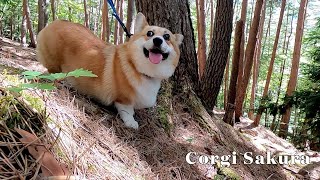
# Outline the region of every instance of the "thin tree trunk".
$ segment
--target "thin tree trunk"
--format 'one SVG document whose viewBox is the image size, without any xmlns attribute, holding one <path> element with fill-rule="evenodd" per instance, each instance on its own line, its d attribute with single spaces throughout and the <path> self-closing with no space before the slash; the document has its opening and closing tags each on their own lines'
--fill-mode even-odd
<svg viewBox="0 0 320 180">
<path fill-rule="evenodd" d="M 235 103 L 236 95 L 237 81 L 239 66 L 239 61 L 241 41 L 244 29 L 244 25 L 242 20 L 239 20 L 236 24 L 235 32 L 235 36 L 233 53 L 232 62 L 232 66 L 230 82 L 228 94 L 228 102 L 223 121 L 231 125 L 235 124 L 234 123 L 233 118 Z"/>
<path fill-rule="evenodd" d="M 237 90 L 236 94 L 238 95 L 241 87 L 240 86 L 240 85 L 242 81 L 244 69 L 244 60 L 245 52 L 244 54 L 245 38 L 245 32 L 246 26 L 245 28 L 247 13 L 248 0 L 244 0 L 242 1 L 241 12 L 241 16 L 240 21 L 241 19 L 244 25 L 243 30 L 243 31 L 240 48 L 239 65 L 238 75 L 237 80 Z M 240 98 L 236 98 L 236 101 L 235 106 L 236 104 L 235 110 L 235 114 L 240 111 L 237 109 L 239 102 L 240 104 L 239 99 Z M 235 122 L 240 122 L 240 119 L 237 119 L 236 117 Z M 240 112 L 242 111 L 241 109 Z M 240 115 L 239 116 L 240 118 Z"/>
<path fill-rule="evenodd" d="M 213 30 L 214 26 L 213 28 L 214 24 L 214 5 L 213 0 L 211 0 L 210 3 L 211 9 L 210 7 L 211 12 L 210 19 L 210 36 L 209 45 L 210 43 L 209 47 L 212 47 L 212 40 Z"/>
<path fill-rule="evenodd" d="M 38 33 L 47 25 L 48 19 L 47 7 L 48 3 L 47 5 L 47 0 L 38 0 L 38 27 L 37 31 Z"/>
<path fill-rule="evenodd" d="M 290 76 L 287 88 L 286 96 L 291 96 L 296 87 L 298 74 L 300 57 L 301 51 L 301 45 L 303 33 L 305 16 L 307 7 L 308 0 L 301 0 L 300 5 L 297 24 L 295 42 L 293 55 L 292 62 L 292 66 L 290 74 Z M 280 127 L 279 136 L 285 138 L 287 137 L 288 127 L 291 111 L 291 107 L 286 107 L 286 109 L 285 113 L 282 117 Z"/>
<path fill-rule="evenodd" d="M 114 33 L 113 31 L 114 39 L 114 44 L 117 45 L 118 43 L 119 28 L 119 25 L 117 20 L 115 20 L 114 23 L 115 27 L 114 25 Z M 115 0 L 115 4 L 117 12 L 119 12 L 120 6 L 120 0 Z"/>
<path fill-rule="evenodd" d="M 204 74 L 201 79 L 200 84 L 201 82 L 201 87 L 200 98 L 204 104 L 205 107 L 211 112 L 216 102 L 217 97 L 220 90 L 221 83 L 223 78 L 225 68 L 230 48 L 231 35 L 232 31 L 233 7 L 233 0 L 218 0 L 217 5 L 215 19 L 214 23 L 213 42 L 216 42 L 212 46 L 209 53 L 205 68 Z"/>
<path fill-rule="evenodd" d="M 197 10 L 198 12 L 197 14 L 199 15 L 198 22 L 198 54 L 199 72 L 199 77 L 201 78 L 204 72 L 206 59 L 206 35 L 205 28 L 206 30 L 205 23 L 205 9 L 204 11 L 205 5 L 204 0 L 197 0 L 198 6 Z"/>
<path fill-rule="evenodd" d="M 103 0 L 103 5 L 102 16 L 102 20 L 101 35 L 101 39 L 104 41 L 109 42 L 109 33 L 108 35 L 109 30 L 109 26 L 108 9 L 108 5 L 107 0 Z"/>
<path fill-rule="evenodd" d="M 55 14 L 55 0 L 50 0 L 51 4 L 52 17 L 53 21 L 56 19 Z"/>
<path fill-rule="evenodd" d="M 262 11 L 262 7 L 264 2 L 264 0 L 257 0 L 256 2 L 253 20 L 252 21 L 249 34 L 248 42 L 245 53 L 245 65 L 243 77 L 241 82 L 238 83 L 240 83 L 240 87 L 238 91 L 237 96 L 238 101 L 236 101 L 236 107 L 235 118 L 236 122 L 240 122 L 240 117 L 242 114 L 243 105 L 247 88 L 249 81 L 250 75 L 252 68 L 253 62 L 253 58 L 256 45 L 258 30 L 259 29 L 260 15 Z"/>
<path fill-rule="evenodd" d="M 96 9 L 96 13 L 94 17 L 94 34 L 98 34 L 98 23 L 99 25 L 98 21 L 100 20 L 100 14 L 101 10 L 102 2 L 103 1 L 99 0 L 99 5 L 97 11 Z"/>
<path fill-rule="evenodd" d="M 281 67 L 279 85 L 278 92 L 277 90 L 276 106 L 278 106 L 278 104 L 280 96 L 281 90 L 285 67 L 286 66 L 286 62 L 287 58 L 285 58 L 284 57 Z M 294 10 L 293 8 L 291 19 L 290 26 L 290 30 L 288 38 L 285 37 L 286 40 L 287 38 L 287 42 L 285 43 L 284 52 L 286 57 L 287 57 L 288 53 L 289 44 L 291 39 L 291 37 L 293 30 L 293 24 L 294 14 Z M 270 128 L 274 133 L 277 128 L 277 126 L 276 125 L 280 123 L 276 123 L 277 118 L 277 114 L 276 114 L 273 119 L 273 120 Z M 277 120 L 280 121 L 280 120 L 281 119 Z"/>
<path fill-rule="evenodd" d="M 84 5 L 84 9 L 85 19 L 84 24 L 88 29 L 89 27 L 89 20 L 87 6 L 87 0 L 83 0 Z"/>
<path fill-rule="evenodd" d="M 265 84 L 263 93 L 262 98 L 262 99 L 267 97 L 270 83 L 271 79 L 271 76 L 273 72 L 273 68 L 276 55 L 276 52 L 278 47 L 279 37 L 280 35 L 283 18 L 285 8 L 286 4 L 286 0 L 282 0 L 281 7 L 280 15 L 279 18 L 278 23 L 275 40 L 274 42 L 273 49 L 269 66 L 266 80 L 266 84 Z M 258 126 L 261 118 L 262 112 L 261 108 L 260 107 L 256 117 L 253 125 Z"/>
<path fill-rule="evenodd" d="M 21 40 L 21 44 L 22 46 L 26 46 L 26 39 L 27 25 L 26 18 L 26 14 L 25 10 L 27 9 L 23 8 L 22 17 L 21 32 L 21 38 L 20 36 Z"/>
<path fill-rule="evenodd" d="M 259 69 L 260 65 L 261 52 L 262 46 L 262 41 L 264 25 L 265 20 L 266 8 L 266 4 L 267 2 L 265 0 L 263 7 L 263 9 L 260 22 L 258 36 L 257 47 L 254 55 L 254 59 L 253 76 L 252 84 L 251 95 L 250 106 L 248 115 L 250 119 L 254 120 L 254 104 L 256 96 L 256 88 L 258 80 Z"/>
<path fill-rule="evenodd" d="M 226 111 L 228 100 L 227 101 L 228 97 L 227 99 L 228 86 L 229 72 L 229 63 L 230 55 L 228 55 L 226 66 L 225 70 L 224 81 L 224 108 Z"/>
<path fill-rule="evenodd" d="M 119 12 L 120 19 L 123 21 L 123 0 L 120 0 L 120 7 L 118 12 Z M 119 43 L 122 44 L 123 42 L 123 34 L 124 32 L 121 26 L 119 26 Z"/>
<path fill-rule="evenodd" d="M 14 28 L 13 29 L 14 26 L 14 22 L 13 24 L 14 19 L 12 15 L 10 18 L 10 39 L 13 40 L 13 36 Z"/>
<path fill-rule="evenodd" d="M 29 9 L 28 2 L 27 0 L 23 0 L 23 9 L 25 10 L 23 10 L 25 13 L 26 18 L 27 26 L 29 32 L 30 38 L 30 42 L 31 40 L 30 45 L 32 47 L 36 47 L 35 39 L 33 31 L 31 22 L 30 17 L 30 13 Z"/>
<path fill-rule="evenodd" d="M 265 36 L 266 37 L 263 44 L 264 44 L 262 52 L 262 56 L 263 56 L 265 52 L 265 48 L 267 45 L 267 39 L 269 43 L 270 41 L 270 32 L 271 22 L 273 11 L 273 1 L 270 1 L 269 10 L 269 14 L 268 25 L 267 30 Z"/>
<path fill-rule="evenodd" d="M 134 9 L 135 5 L 134 2 L 136 1 L 132 0 L 128 0 L 127 9 L 127 19 L 126 26 L 129 32 L 130 31 L 131 33 L 131 28 L 134 15 Z M 126 37 L 126 40 L 128 40 L 128 37 Z"/>
</svg>

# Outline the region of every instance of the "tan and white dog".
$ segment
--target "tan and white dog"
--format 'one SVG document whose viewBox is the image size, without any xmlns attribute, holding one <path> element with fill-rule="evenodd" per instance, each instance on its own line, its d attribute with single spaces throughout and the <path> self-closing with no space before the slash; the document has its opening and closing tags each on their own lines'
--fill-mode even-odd
<svg viewBox="0 0 320 180">
<path fill-rule="evenodd" d="M 37 59 L 47 68 L 50 73 L 65 72 L 69 72 L 81 68 L 89 70 L 98 76 L 94 78 L 84 77 L 67 79 L 80 93 L 86 94 L 98 100 L 107 105 L 114 103 L 122 119 L 127 127 L 138 129 L 138 124 L 134 118 L 134 109 L 146 108 L 154 106 L 156 102 L 156 98 L 160 87 L 161 80 L 168 78 L 173 75 L 175 68 L 177 67 L 180 55 L 179 46 L 182 42 L 184 36 L 180 34 L 173 34 L 167 29 L 156 26 L 149 26 L 143 13 L 138 13 L 135 21 L 134 34 L 126 43 L 118 45 L 107 44 L 98 38 L 88 29 L 82 25 L 60 20 L 55 21 L 42 30 L 38 35 L 37 50 Z"/>
</svg>

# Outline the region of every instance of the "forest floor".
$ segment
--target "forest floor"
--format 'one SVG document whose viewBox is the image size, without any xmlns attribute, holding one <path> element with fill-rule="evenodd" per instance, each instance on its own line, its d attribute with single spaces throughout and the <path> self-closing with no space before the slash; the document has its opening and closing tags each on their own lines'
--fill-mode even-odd
<svg viewBox="0 0 320 180">
<path fill-rule="evenodd" d="M 165 89 L 161 89 L 156 107 L 136 111 L 136 117 L 139 121 L 140 128 L 136 130 L 125 128 L 114 109 L 97 103 L 84 96 L 78 94 L 71 88 L 63 82 L 55 83 L 58 88 L 48 93 L 41 90 L 27 90 L 20 94 L 12 93 L 11 99 L 7 97 L 9 93 L 6 87 L 21 83 L 21 72 L 25 70 L 46 71 L 35 59 L 35 49 L 21 47 L 19 43 L 0 37 L 0 117 L 7 122 L 0 121 L 0 134 L 3 135 L 0 140 L 0 153 L 4 161 L 0 163 L 0 178 L 12 176 L 25 177 L 70 175 L 74 178 L 83 179 L 239 179 L 320 179 L 320 152 L 299 151 L 290 143 L 278 137 L 273 133 L 262 126 L 250 129 L 245 129 L 252 121 L 244 118 L 234 128 L 221 122 L 222 116 L 217 114 L 209 118 L 209 124 L 194 120 L 199 118 L 185 102 L 185 97 L 177 95 L 170 97 L 170 102 L 165 98 L 168 94 Z M 252 152 L 254 156 L 261 155 L 266 156 L 266 151 L 277 156 L 282 154 L 293 155 L 307 155 L 311 157 L 311 164 L 307 165 L 295 164 L 282 165 L 252 164 L 245 164 L 242 154 Z M 186 161 L 187 152 L 196 152 L 200 155 L 230 155 L 236 151 L 237 163 L 224 168 L 221 163 L 211 164 L 205 164 L 197 163 L 190 166 Z M 40 147 L 47 147 L 42 150 L 42 156 L 31 151 Z M 34 135 L 27 143 L 23 141 L 32 136 L 18 129 L 23 129 Z M 61 171 L 50 170 L 50 165 L 55 167 L 58 163 Z M 18 112 L 23 118 L 14 118 L 13 112 Z M 14 158 L 14 154 L 26 158 Z M 20 119 L 24 119 L 23 123 L 15 122 Z M 34 127 L 35 122 L 42 124 Z M 51 164 L 43 165 L 50 160 Z M 46 153 L 51 154 L 49 157 L 44 155 Z M 48 161 L 40 160 L 47 157 Z M 13 98 L 17 103 L 11 103 Z M 35 127 L 41 129 L 36 131 Z"/>
</svg>

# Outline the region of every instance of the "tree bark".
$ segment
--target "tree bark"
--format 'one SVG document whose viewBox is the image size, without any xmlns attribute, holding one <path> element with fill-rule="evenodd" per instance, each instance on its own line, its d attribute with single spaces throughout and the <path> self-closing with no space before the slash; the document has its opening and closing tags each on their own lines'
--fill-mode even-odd
<svg viewBox="0 0 320 180">
<path fill-rule="evenodd" d="M 119 44 L 122 44 L 123 42 L 123 34 L 124 32 L 121 26 L 119 24 Z M 119 3 L 120 3 L 120 7 L 118 13 L 119 11 L 119 16 L 122 21 L 123 21 L 123 0 L 120 0 Z"/>
<path fill-rule="evenodd" d="M 256 88 L 258 80 L 259 71 L 261 54 L 262 44 L 263 32 L 265 19 L 266 9 L 266 2 L 267 4 L 266 0 L 263 5 L 262 15 L 260 21 L 258 36 L 257 47 L 254 56 L 254 61 L 253 76 L 252 87 L 251 91 L 251 95 L 250 106 L 248 115 L 250 119 L 254 119 L 254 109 L 255 111 L 254 104 L 256 96 Z"/>
<path fill-rule="evenodd" d="M 110 29 L 109 26 L 108 9 L 108 4 L 107 0 L 103 0 L 103 3 L 102 18 L 101 35 L 101 39 L 104 41 L 109 42 L 109 33 Z"/>
<path fill-rule="evenodd" d="M 55 15 L 55 0 L 50 0 L 51 5 L 52 17 L 53 22 L 56 18 Z"/>
<path fill-rule="evenodd" d="M 21 34 L 20 38 L 21 40 L 21 44 L 22 46 L 26 46 L 26 36 L 27 28 L 26 15 L 25 8 L 23 8 L 22 17 L 21 30 Z"/>
<path fill-rule="evenodd" d="M 85 19 L 84 24 L 88 29 L 89 27 L 89 20 L 87 6 L 87 0 L 83 0 L 84 5 L 84 9 Z"/>
<path fill-rule="evenodd" d="M 132 23 L 134 15 L 134 9 L 135 5 L 134 0 L 128 0 L 127 9 L 127 19 L 126 26 L 129 32 L 130 31 L 132 34 L 131 29 Z M 128 40 L 128 37 L 126 37 L 126 40 Z"/>
<path fill-rule="evenodd" d="M 198 0 L 195 2 L 199 5 L 196 6 L 198 7 L 197 9 L 199 17 L 197 21 L 198 21 L 198 56 L 199 70 L 199 74 L 200 78 L 201 78 L 204 72 L 206 60 L 206 33 L 205 28 L 206 30 L 205 23 L 205 9 L 204 11 L 205 5 L 204 0 Z"/>
<path fill-rule="evenodd" d="M 299 10 L 297 25 L 296 30 L 295 42 L 293 55 L 292 62 L 292 66 L 289 80 L 286 93 L 286 96 L 291 96 L 295 90 L 297 82 L 297 79 L 299 67 L 300 58 L 301 50 L 301 45 L 303 33 L 305 16 L 307 7 L 308 0 L 301 0 Z M 286 107 L 286 109 L 285 113 L 282 117 L 281 121 L 280 126 L 279 136 L 285 138 L 287 137 L 288 129 L 288 125 L 290 118 L 291 111 L 291 107 Z"/>
<path fill-rule="evenodd" d="M 38 27 L 37 32 L 39 33 L 47 24 L 48 20 L 47 5 L 48 5 L 47 0 L 38 0 Z"/>
<path fill-rule="evenodd" d="M 263 98 L 267 97 L 270 83 L 271 79 L 271 76 L 273 72 L 273 68 L 275 59 L 278 46 L 279 38 L 280 35 L 283 18 L 285 8 L 286 4 L 286 0 L 282 0 L 281 7 L 280 15 L 279 17 L 278 24 L 277 28 L 276 35 L 273 47 L 271 58 L 269 66 L 266 80 L 266 84 L 265 84 L 263 93 L 262 98 Z M 261 118 L 262 112 L 263 111 L 259 110 L 256 117 L 253 125 L 258 126 Z M 259 109 L 261 109 L 260 107 Z"/>
<path fill-rule="evenodd" d="M 210 32 L 209 47 L 213 46 L 212 45 L 212 39 L 214 24 L 214 5 L 213 0 L 210 0 L 210 9 L 211 13 L 210 18 Z"/>
<path fill-rule="evenodd" d="M 32 27 L 32 25 L 30 17 L 30 13 L 29 9 L 28 2 L 27 0 L 23 0 L 23 11 L 25 14 L 27 24 L 28 32 L 29 30 L 30 39 L 31 43 L 30 41 L 30 47 L 36 47 L 36 44 L 34 35 Z"/>
<path fill-rule="evenodd" d="M 257 0 L 256 2 L 253 20 L 252 21 L 249 34 L 248 42 L 245 53 L 245 66 L 244 70 L 243 77 L 240 83 L 240 87 L 238 91 L 237 96 L 238 101 L 236 101 L 236 107 L 235 118 L 236 122 L 240 122 L 240 117 L 242 114 L 243 104 L 245 97 L 246 91 L 248 84 L 253 63 L 253 58 L 256 45 L 258 29 L 259 28 L 260 16 L 261 13 L 264 0 Z"/>
<path fill-rule="evenodd" d="M 244 29 L 244 25 L 242 20 L 240 20 L 236 23 L 235 34 L 234 47 L 233 51 L 232 64 L 231 76 L 230 81 L 228 95 L 228 101 L 227 106 L 223 120 L 225 122 L 233 126 L 234 124 L 233 117 L 235 104 L 237 83 L 238 72 L 239 68 L 240 52 L 241 41 Z"/>
<path fill-rule="evenodd" d="M 240 85 L 242 81 L 244 68 L 244 58 L 245 34 L 245 28 L 247 13 L 248 0 L 244 0 L 242 1 L 241 10 L 241 15 L 240 19 L 243 23 L 244 24 L 243 31 L 240 48 L 239 65 L 238 75 L 237 80 L 237 90 L 236 94 L 239 94 L 240 88 L 241 88 Z M 236 98 L 236 102 L 235 105 L 236 105 L 235 109 L 235 113 L 239 112 L 239 111 L 237 108 L 238 107 L 237 104 L 239 104 L 239 98 Z M 240 122 L 240 120 L 236 118 L 235 121 L 236 122 Z M 240 111 L 241 112 L 241 109 Z"/>
<path fill-rule="evenodd" d="M 119 27 L 118 21 L 115 19 L 114 24 L 114 30 L 113 34 L 114 38 L 114 44 L 117 45 L 118 43 Z M 115 0 L 115 4 L 117 12 L 119 12 L 120 6 L 120 0 Z"/>
<path fill-rule="evenodd" d="M 228 94 L 227 96 L 228 88 L 229 72 L 229 66 L 230 62 L 229 64 L 230 55 L 228 55 L 226 66 L 225 70 L 224 79 L 224 108 L 226 111 L 227 105 L 227 104 L 228 99 L 227 101 Z"/>
<path fill-rule="evenodd" d="M 142 12 L 146 17 L 149 24 L 164 27 L 168 29 L 174 33 L 180 33 L 184 35 L 184 39 L 182 44 L 180 48 L 181 52 L 180 58 L 179 65 L 176 69 L 174 74 L 172 78 L 174 92 L 181 92 L 185 84 L 186 83 L 190 83 L 192 87 L 196 89 L 198 84 L 198 79 L 199 81 L 197 70 L 198 72 L 197 57 L 195 47 L 195 42 L 191 19 L 190 15 L 190 11 L 189 4 L 187 0 L 174 0 L 170 1 L 158 0 L 151 1 L 147 0 L 136 0 L 136 7 L 138 12 Z"/>
<path fill-rule="evenodd" d="M 216 103 L 216 101 L 220 88 L 223 77 L 226 64 L 230 48 L 231 35 L 232 31 L 233 7 L 233 0 L 218 0 L 217 5 L 214 24 L 214 29 L 212 41 L 215 42 L 212 46 L 209 53 L 205 68 L 204 74 L 200 81 L 201 87 L 200 98 L 209 112 L 211 112 Z"/>
</svg>

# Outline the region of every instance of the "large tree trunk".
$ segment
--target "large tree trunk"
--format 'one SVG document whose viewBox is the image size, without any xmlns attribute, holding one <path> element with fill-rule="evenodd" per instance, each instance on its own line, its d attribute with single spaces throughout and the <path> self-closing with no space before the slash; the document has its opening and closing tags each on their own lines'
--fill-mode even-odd
<svg viewBox="0 0 320 180">
<path fill-rule="evenodd" d="M 225 122 L 231 125 L 235 124 L 234 123 L 233 118 L 235 104 L 236 94 L 236 87 L 239 67 L 240 51 L 241 41 L 244 29 L 244 25 L 242 20 L 240 20 L 236 23 L 235 34 L 234 47 L 233 51 L 232 64 L 232 68 L 230 82 L 228 96 L 228 101 L 227 106 L 223 120 Z"/>
<path fill-rule="evenodd" d="M 256 45 L 258 31 L 260 19 L 260 15 L 261 13 L 264 0 L 257 0 L 256 3 L 255 7 L 254 16 L 251 24 L 248 42 L 245 53 L 245 66 L 243 76 L 243 77 L 240 83 L 239 79 L 238 81 L 240 84 L 240 88 L 238 89 L 237 96 L 238 101 L 236 101 L 236 107 L 235 118 L 236 122 L 240 122 L 240 117 L 242 114 L 243 105 L 245 97 L 246 91 L 249 81 L 253 63 L 253 58 Z"/>
<path fill-rule="evenodd" d="M 290 74 L 290 78 L 288 84 L 287 90 L 286 92 L 286 96 L 291 96 L 295 90 L 297 82 L 297 80 L 299 65 L 301 50 L 301 45 L 304 27 L 304 23 L 307 6 L 308 0 L 301 0 L 300 5 L 296 30 L 295 42 L 293 55 L 292 62 L 292 66 Z M 291 107 L 286 107 L 286 109 L 285 113 L 282 117 L 280 127 L 279 136 L 285 138 L 287 137 L 288 128 L 288 124 L 290 119 L 291 109 Z"/>
<path fill-rule="evenodd" d="M 117 45 L 118 43 L 119 28 L 119 24 L 117 20 L 116 19 L 115 17 L 114 26 L 114 33 L 113 31 L 114 39 L 114 44 Z M 120 0 L 115 0 L 115 4 L 117 12 L 119 12 L 120 6 L 120 2 L 121 4 Z"/>
<path fill-rule="evenodd" d="M 84 8 L 85 19 L 84 24 L 88 29 L 89 27 L 89 19 L 87 7 L 87 0 L 83 0 Z"/>
<path fill-rule="evenodd" d="M 241 10 L 241 15 L 240 19 L 243 23 L 244 24 L 243 28 L 244 28 L 241 41 L 240 49 L 239 64 L 238 62 L 239 66 L 237 81 L 237 90 L 236 94 L 239 94 L 241 90 L 241 86 L 240 85 L 242 81 L 244 69 L 244 54 L 245 38 L 245 32 L 246 26 L 245 28 L 247 13 L 248 0 L 244 0 L 242 1 Z M 236 103 L 235 112 L 237 115 L 237 112 L 241 112 L 243 110 L 238 110 L 237 107 L 240 107 L 236 105 L 240 103 L 239 100 L 239 98 L 236 98 Z M 240 120 L 236 118 L 235 121 L 236 122 L 240 122 Z M 239 117 L 241 115 L 240 113 Z"/>
<path fill-rule="evenodd" d="M 198 56 L 199 72 L 200 78 L 201 78 L 204 72 L 206 59 L 206 33 L 205 28 L 206 30 L 205 21 L 205 9 L 204 11 L 205 5 L 204 0 L 198 0 L 196 1 L 197 5 L 197 15 L 199 16 L 197 20 L 198 26 Z"/>
<path fill-rule="evenodd" d="M 47 7 L 48 3 L 47 0 L 38 0 L 38 34 L 47 24 L 48 20 L 48 16 Z"/>
<path fill-rule="evenodd" d="M 213 46 L 212 45 L 212 39 L 214 24 L 214 5 L 213 0 L 210 0 L 210 12 L 211 10 L 210 19 L 210 32 L 209 47 Z"/>
<path fill-rule="evenodd" d="M 279 38 L 280 35 L 283 18 L 285 8 L 286 4 L 286 0 L 282 0 L 281 7 L 280 15 L 279 18 L 278 23 L 275 40 L 274 42 L 273 49 L 269 66 L 266 80 L 266 84 L 265 84 L 263 93 L 262 100 L 267 97 L 270 83 L 271 79 L 271 76 L 273 72 L 273 68 L 275 59 L 278 46 Z M 253 125 L 258 126 L 261 118 L 262 112 L 260 107 L 256 117 Z"/>
<path fill-rule="evenodd" d="M 224 86 L 224 109 L 228 108 L 227 107 L 228 96 L 227 94 L 228 90 L 228 86 L 229 74 L 230 55 L 228 55 L 226 66 L 225 70 L 224 79 L 224 84 L 223 82 Z"/>
<path fill-rule="evenodd" d="M 146 17 L 149 24 L 163 27 L 167 28 L 174 33 L 180 33 L 184 35 L 183 43 L 180 48 L 181 52 L 180 60 L 179 65 L 176 69 L 174 76 L 172 78 L 173 82 L 173 87 L 175 92 L 181 91 L 186 82 L 191 84 L 193 88 L 196 87 L 199 79 L 197 71 L 198 69 L 197 61 L 197 57 L 195 49 L 195 43 L 194 36 L 190 14 L 189 4 L 187 0 L 170 0 L 172 1 L 156 0 L 152 1 L 146 0 L 136 0 L 136 7 L 138 12 L 142 12 Z"/>
<path fill-rule="evenodd" d="M 200 87 L 201 91 L 200 94 L 200 98 L 204 104 L 207 110 L 211 111 L 216 103 L 216 101 L 220 88 L 223 77 L 226 64 L 230 48 L 231 35 L 232 31 L 233 7 L 233 0 L 218 0 L 217 5 L 214 24 L 214 30 L 212 39 L 213 43 L 209 53 L 205 68 L 205 72 L 201 79 L 200 83 Z"/>
</svg>

